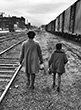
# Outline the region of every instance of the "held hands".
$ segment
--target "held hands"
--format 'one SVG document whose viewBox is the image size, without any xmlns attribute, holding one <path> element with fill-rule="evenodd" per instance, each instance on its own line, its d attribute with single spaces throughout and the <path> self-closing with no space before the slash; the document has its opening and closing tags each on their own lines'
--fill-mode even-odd
<svg viewBox="0 0 81 110">
<path fill-rule="evenodd" d="M 44 63 L 40 64 L 40 70 L 44 70 L 44 64 L 42 64 Z"/>
<path fill-rule="evenodd" d="M 49 67 L 48 70 L 47 70 L 49 75 L 53 74 L 52 73 Z"/>
</svg>

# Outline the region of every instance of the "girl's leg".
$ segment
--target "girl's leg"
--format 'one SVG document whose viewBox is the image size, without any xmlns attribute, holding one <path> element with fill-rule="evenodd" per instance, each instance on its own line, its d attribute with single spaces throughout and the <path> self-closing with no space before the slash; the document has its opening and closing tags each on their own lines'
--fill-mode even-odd
<svg viewBox="0 0 81 110">
<path fill-rule="evenodd" d="M 62 74 L 58 73 L 58 84 L 57 91 L 60 92 L 60 88 L 61 82 L 61 75 Z"/>
<path fill-rule="evenodd" d="M 34 89 L 34 85 L 35 79 L 35 74 L 33 73 L 31 73 L 31 83 L 30 88 L 33 89 Z"/>
<path fill-rule="evenodd" d="M 53 88 L 55 88 L 55 83 L 56 77 L 56 73 L 53 73 Z"/>
<path fill-rule="evenodd" d="M 27 85 L 30 85 L 30 73 L 27 73 L 27 78 L 28 82 Z"/>
</svg>

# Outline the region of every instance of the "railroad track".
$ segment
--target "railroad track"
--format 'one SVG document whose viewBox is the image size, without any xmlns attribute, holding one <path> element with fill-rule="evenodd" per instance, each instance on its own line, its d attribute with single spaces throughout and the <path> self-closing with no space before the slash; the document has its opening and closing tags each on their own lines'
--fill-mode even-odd
<svg viewBox="0 0 81 110">
<path fill-rule="evenodd" d="M 0 43 L 4 43 L 2 42 L 13 39 L 18 39 L 16 38 L 21 37 L 21 33 L 19 32 L 20 33 L 15 33 L 11 34 L 11 33 L 7 35 L 0 37 Z"/>
<path fill-rule="evenodd" d="M 26 38 L 27 40 L 27 36 L 25 32 L 21 32 L 21 33 L 14 34 L 8 38 L 6 37 L 7 38 L 3 39 L 3 42 L 0 42 L 0 52 L 1 52 L 9 47 L 14 44 L 21 40 L 23 40 L 23 35 L 25 39 Z"/>
<path fill-rule="evenodd" d="M 66 40 L 58 38 L 58 41 L 56 38 L 56 42 L 61 42 L 66 49 L 68 51 L 69 51 L 75 55 L 81 60 L 81 50 L 79 45 L 74 42 L 70 41 L 71 42 L 67 42 Z M 55 45 L 54 43 L 55 39 L 53 37 L 54 41 L 53 40 L 51 41 L 52 45 L 56 46 Z M 50 48 L 49 52 L 51 49 L 51 53 L 54 48 L 52 48 L 54 47 Z M 72 45 L 72 43 L 73 43 L 73 44 Z M 50 44 L 50 46 L 51 46 L 51 45 Z M 73 47 L 73 45 L 74 45 L 74 46 Z M 76 45 L 76 46 L 75 47 L 75 45 Z"/>
<path fill-rule="evenodd" d="M 5 50 L 0 53 L 0 103 L 1 103 L 6 95 L 6 94 L 8 91 L 10 87 L 18 73 L 21 68 L 21 65 L 18 64 L 19 60 L 18 56 L 19 58 L 20 48 L 20 44 L 26 39 L 22 40 L 11 46 Z"/>
<path fill-rule="evenodd" d="M 75 47 L 74 47 L 67 43 L 65 44 L 62 40 L 63 45 L 67 48 L 67 50 L 71 52 L 79 58 L 77 59 L 80 59 L 81 61 L 81 50 L 80 50 Z"/>
<path fill-rule="evenodd" d="M 75 47 L 71 46 L 72 44 L 71 43 L 73 42 L 68 43 L 64 40 L 59 39 L 58 42 L 61 42 L 63 45 L 65 49 L 66 47 L 66 50 L 71 52 L 74 57 L 77 56 L 78 59 L 81 60 L 81 49 L 80 49 L 76 47 L 81 47 L 79 45 L 73 46 Z M 46 107 L 47 110 L 50 110 L 54 105 L 54 100 L 52 96 L 51 99 L 49 101 L 48 105 Z M 54 49 L 50 48 L 52 52 L 52 50 Z M 52 43 L 53 43 L 53 42 L 52 41 Z M 54 46 L 55 46 L 55 45 L 54 44 Z"/>
</svg>

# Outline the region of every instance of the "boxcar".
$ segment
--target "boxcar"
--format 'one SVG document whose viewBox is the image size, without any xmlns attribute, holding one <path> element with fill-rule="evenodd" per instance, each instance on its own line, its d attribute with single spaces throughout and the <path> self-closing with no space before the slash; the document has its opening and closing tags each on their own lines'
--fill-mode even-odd
<svg viewBox="0 0 81 110">
<path fill-rule="evenodd" d="M 55 23 L 55 32 L 58 32 L 58 18 L 57 16 Z"/>
<path fill-rule="evenodd" d="M 75 33 L 79 35 L 80 34 L 81 36 L 81 0 L 79 0 L 76 4 L 76 8 L 75 19 L 74 32 Z"/>
<path fill-rule="evenodd" d="M 54 33 L 55 31 L 55 20 L 51 21 L 51 32 Z"/>
<path fill-rule="evenodd" d="M 55 33 L 58 35 L 62 35 L 64 37 L 72 40 L 79 41 L 81 42 L 81 0 L 77 0 L 75 3 L 65 10 L 58 16 L 57 16 L 55 20 L 52 21 L 46 25 L 46 29 L 50 32 Z"/>
<path fill-rule="evenodd" d="M 70 13 L 71 7 L 69 7 L 69 8 L 65 10 L 65 14 L 64 21 L 64 33 L 69 33 L 69 25 L 70 17 Z"/>
<path fill-rule="evenodd" d="M 62 32 L 62 18 L 63 18 L 61 13 L 59 16 L 59 32 Z"/>
<path fill-rule="evenodd" d="M 50 33 L 51 31 L 51 22 L 50 22 L 47 27 L 47 29 Z"/>
</svg>

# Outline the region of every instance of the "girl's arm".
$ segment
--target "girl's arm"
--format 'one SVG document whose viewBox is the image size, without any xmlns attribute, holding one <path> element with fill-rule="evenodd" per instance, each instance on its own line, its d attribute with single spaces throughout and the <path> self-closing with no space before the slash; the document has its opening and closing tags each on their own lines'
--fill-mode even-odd
<svg viewBox="0 0 81 110">
<path fill-rule="evenodd" d="M 22 63 L 24 56 L 24 45 L 22 43 L 22 49 L 20 55 L 20 60 L 19 58 L 20 65 Z"/>
<path fill-rule="evenodd" d="M 40 64 L 44 63 L 43 62 L 42 52 L 39 44 L 37 46 L 37 52 L 40 60 Z"/>
<path fill-rule="evenodd" d="M 49 63 L 49 68 L 50 66 L 53 62 L 53 59 L 54 53 L 52 53 L 51 57 L 48 63 Z"/>
<path fill-rule="evenodd" d="M 64 52 L 64 63 L 65 65 L 68 61 L 66 54 Z"/>
</svg>

